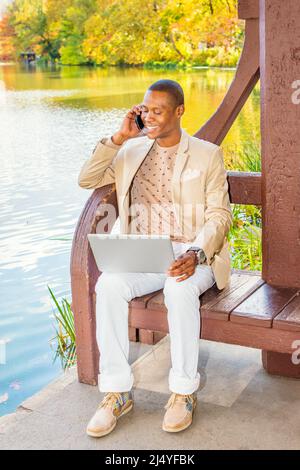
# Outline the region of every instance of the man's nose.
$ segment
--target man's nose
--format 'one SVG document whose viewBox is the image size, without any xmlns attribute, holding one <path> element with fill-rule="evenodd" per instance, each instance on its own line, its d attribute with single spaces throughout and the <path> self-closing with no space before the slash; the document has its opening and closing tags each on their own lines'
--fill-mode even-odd
<svg viewBox="0 0 300 470">
<path fill-rule="evenodd" d="M 146 120 L 145 118 L 145 122 L 150 125 L 153 124 L 155 124 L 155 119 L 154 119 L 150 117 L 148 115 Z"/>
</svg>

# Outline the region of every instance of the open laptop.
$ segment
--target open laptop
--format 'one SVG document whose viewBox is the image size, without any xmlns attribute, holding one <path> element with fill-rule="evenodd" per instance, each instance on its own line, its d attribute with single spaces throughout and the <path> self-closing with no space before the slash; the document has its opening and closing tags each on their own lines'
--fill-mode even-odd
<svg viewBox="0 0 300 470">
<path fill-rule="evenodd" d="M 165 273 L 175 259 L 172 243 L 168 235 L 149 235 L 97 234 L 88 234 L 88 238 L 98 269 L 102 272 L 131 272 L 154 273 Z"/>
</svg>

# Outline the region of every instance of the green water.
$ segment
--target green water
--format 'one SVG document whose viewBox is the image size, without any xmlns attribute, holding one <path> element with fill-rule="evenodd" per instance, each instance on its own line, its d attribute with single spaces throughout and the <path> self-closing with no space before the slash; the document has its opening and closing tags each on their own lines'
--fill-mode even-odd
<svg viewBox="0 0 300 470">
<path fill-rule="evenodd" d="M 179 81 L 184 90 L 185 96 L 186 110 L 182 120 L 182 126 L 191 134 L 195 133 L 215 111 L 221 102 L 233 78 L 235 71 L 231 69 L 210 68 L 193 69 L 189 71 L 171 71 L 134 69 L 110 67 L 106 69 L 82 67 L 65 67 L 54 69 L 38 69 L 34 67 L 24 68 L 7 66 L 0 68 L 0 78 L 7 90 L 22 92 L 31 91 L 51 92 L 49 97 L 45 96 L 44 102 L 60 108 L 67 107 L 71 110 L 84 109 L 97 112 L 118 110 L 130 108 L 134 104 L 141 102 L 145 91 L 150 84 L 162 78 L 168 78 Z M 259 89 L 257 85 L 223 143 L 224 150 L 239 148 L 244 146 L 249 141 L 259 141 Z M 113 123 L 112 117 L 112 128 L 117 128 Z M 122 115 L 118 113 L 118 117 Z"/>
</svg>

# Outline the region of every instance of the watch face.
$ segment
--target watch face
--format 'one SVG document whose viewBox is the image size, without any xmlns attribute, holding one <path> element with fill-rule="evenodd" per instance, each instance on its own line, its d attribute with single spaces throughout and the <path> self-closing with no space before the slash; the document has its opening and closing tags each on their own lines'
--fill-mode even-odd
<svg viewBox="0 0 300 470">
<path fill-rule="evenodd" d="M 205 262 L 206 260 L 207 259 L 203 249 L 198 247 L 190 247 L 188 251 L 192 251 L 196 254 L 197 258 L 197 259 L 200 264 Z"/>
</svg>

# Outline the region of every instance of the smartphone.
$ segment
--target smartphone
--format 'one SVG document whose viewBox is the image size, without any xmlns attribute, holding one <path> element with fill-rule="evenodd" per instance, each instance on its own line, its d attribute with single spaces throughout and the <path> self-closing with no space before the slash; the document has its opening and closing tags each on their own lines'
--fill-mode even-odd
<svg viewBox="0 0 300 470">
<path fill-rule="evenodd" d="M 142 130 L 144 128 L 144 124 L 142 120 L 141 115 L 136 115 L 135 120 L 135 122 L 139 130 Z"/>
</svg>

